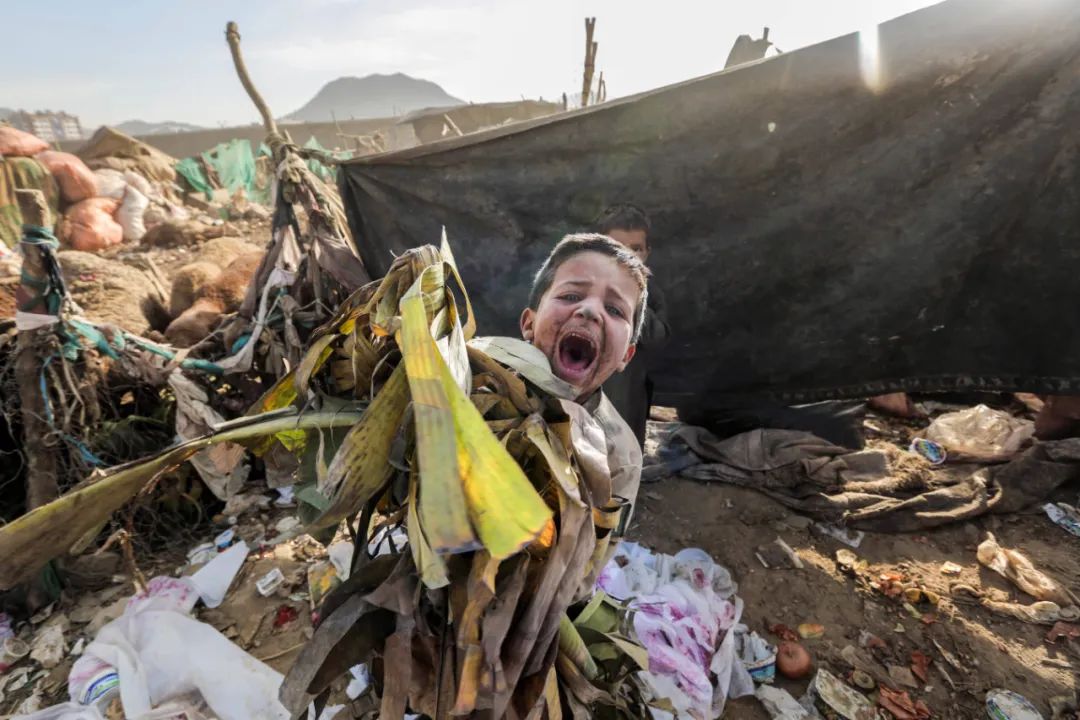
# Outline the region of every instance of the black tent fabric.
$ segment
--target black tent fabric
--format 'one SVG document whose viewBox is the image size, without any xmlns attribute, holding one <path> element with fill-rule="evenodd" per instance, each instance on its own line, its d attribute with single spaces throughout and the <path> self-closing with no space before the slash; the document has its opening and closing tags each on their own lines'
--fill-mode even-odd
<svg viewBox="0 0 1080 720">
<path fill-rule="evenodd" d="M 364 262 L 374 275 L 385 271 L 396 252 L 437 239 L 445 226 L 484 333 L 515 334 L 532 275 L 557 238 L 584 229 L 604 206 L 628 200 L 649 209 L 654 221 L 652 265 L 668 297 L 674 336 L 654 374 L 660 400 L 706 408 L 730 396 L 769 395 L 790 402 L 865 396 L 893 390 L 975 390 L 1080 393 L 1080 177 L 1080 4 L 1074 0 L 951 0 L 866 31 L 677 85 L 587 109 L 346 163 L 340 181 L 350 223 Z"/>
</svg>

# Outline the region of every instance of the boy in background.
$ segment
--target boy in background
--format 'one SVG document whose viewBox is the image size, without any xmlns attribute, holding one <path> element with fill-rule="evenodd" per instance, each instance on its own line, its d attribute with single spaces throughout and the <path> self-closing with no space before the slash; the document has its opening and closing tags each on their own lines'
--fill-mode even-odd
<svg viewBox="0 0 1080 720">
<path fill-rule="evenodd" d="M 648 374 L 649 363 L 657 356 L 659 350 L 670 335 L 664 298 L 655 281 L 650 279 L 648 283 L 647 303 L 637 344 L 637 351 L 623 372 L 611 376 L 603 386 L 604 392 L 629 426 L 637 439 L 640 447 L 644 447 L 646 428 L 653 396 L 653 384 Z M 631 204 L 618 204 L 605 209 L 595 221 L 595 231 L 610 237 L 631 251 L 646 265 L 651 251 L 649 236 L 652 224 L 647 214 L 640 208 Z"/>
</svg>

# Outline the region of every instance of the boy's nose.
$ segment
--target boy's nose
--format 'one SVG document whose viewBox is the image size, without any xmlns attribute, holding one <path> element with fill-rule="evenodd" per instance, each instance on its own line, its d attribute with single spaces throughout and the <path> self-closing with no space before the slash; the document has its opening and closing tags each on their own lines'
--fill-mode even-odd
<svg viewBox="0 0 1080 720">
<path fill-rule="evenodd" d="M 590 299 L 586 299 L 579 304 L 574 313 L 586 320 L 593 321 L 598 321 L 600 317 L 599 306 L 599 301 L 595 301 Z"/>
</svg>

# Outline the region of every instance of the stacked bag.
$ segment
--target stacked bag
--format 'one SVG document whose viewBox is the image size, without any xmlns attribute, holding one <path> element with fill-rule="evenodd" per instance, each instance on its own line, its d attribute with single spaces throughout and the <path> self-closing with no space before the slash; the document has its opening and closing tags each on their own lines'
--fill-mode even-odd
<svg viewBox="0 0 1080 720">
<path fill-rule="evenodd" d="M 31 158 L 42 166 L 55 181 L 64 211 L 56 232 L 63 244 L 76 250 L 95 252 L 126 242 L 138 242 L 146 232 L 146 219 L 153 200 L 158 207 L 170 207 L 162 192 L 141 174 L 133 169 L 142 158 L 115 163 L 121 170 L 107 164 L 93 171 L 83 160 L 70 153 L 50 150 L 48 144 L 33 135 L 11 127 L 0 126 L 0 158 Z M 119 136 L 135 145 L 142 144 L 113 130 L 108 137 Z M 158 211 L 151 216 L 159 221 L 168 219 L 169 213 Z M 7 199 L 0 197 L 0 212 L 4 212 Z M 5 189 L 4 176 L 0 174 L 0 193 Z M 20 188 L 22 184 L 10 181 L 5 184 Z M 88 144 L 94 145 L 100 133 Z"/>
</svg>

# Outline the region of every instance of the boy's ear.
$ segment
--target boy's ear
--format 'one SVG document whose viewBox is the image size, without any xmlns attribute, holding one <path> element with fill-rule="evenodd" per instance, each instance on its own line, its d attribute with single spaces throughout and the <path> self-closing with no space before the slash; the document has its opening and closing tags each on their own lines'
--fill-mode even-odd
<svg viewBox="0 0 1080 720">
<path fill-rule="evenodd" d="M 618 368 L 618 372 L 622 372 L 627 366 L 633 358 L 636 353 L 636 344 L 630 344 Z"/>
<path fill-rule="evenodd" d="M 526 308 L 522 313 L 520 319 L 520 327 L 522 336 L 524 340 L 531 343 L 533 341 L 535 332 L 534 326 L 535 322 L 535 311 L 530 308 Z"/>
</svg>

